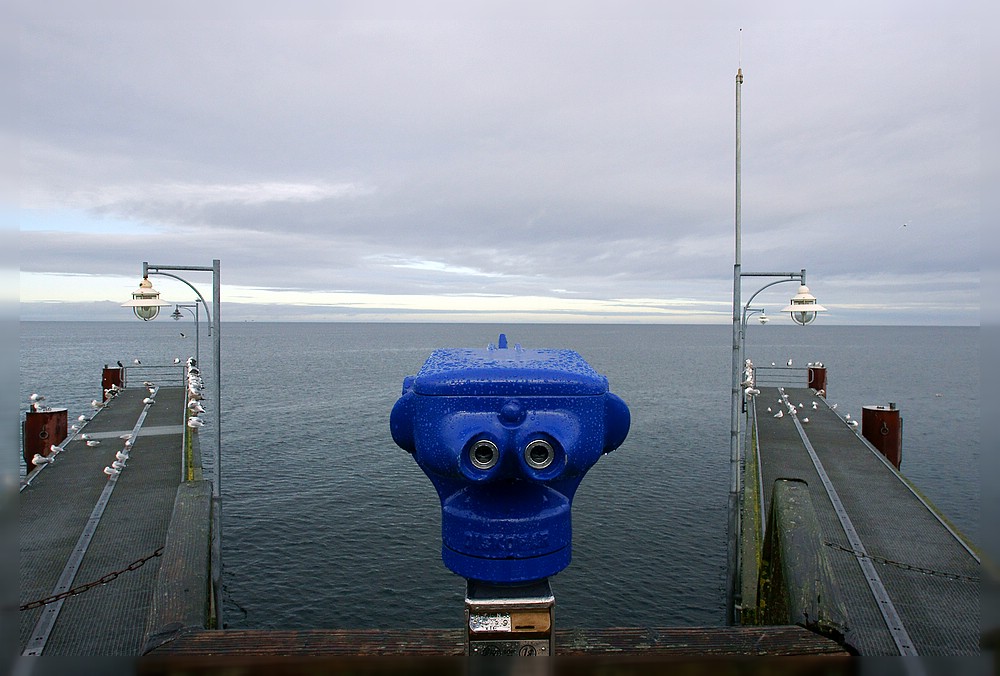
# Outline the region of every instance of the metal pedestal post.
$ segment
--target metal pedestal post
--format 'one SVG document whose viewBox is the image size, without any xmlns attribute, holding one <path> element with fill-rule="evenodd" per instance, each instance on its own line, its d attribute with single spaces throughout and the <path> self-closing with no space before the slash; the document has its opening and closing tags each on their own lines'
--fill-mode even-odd
<svg viewBox="0 0 1000 676">
<path fill-rule="evenodd" d="M 555 600 L 547 578 L 542 580 L 522 585 L 497 585 L 468 579 L 465 603 L 466 635 L 466 655 L 503 656 L 550 656 L 554 654 L 554 610 Z"/>
</svg>

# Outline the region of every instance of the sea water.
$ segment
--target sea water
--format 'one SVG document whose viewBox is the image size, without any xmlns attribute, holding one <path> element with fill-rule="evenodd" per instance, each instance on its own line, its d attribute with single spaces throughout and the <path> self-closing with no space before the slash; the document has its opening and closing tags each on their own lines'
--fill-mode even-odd
<svg viewBox="0 0 1000 676">
<path fill-rule="evenodd" d="M 440 562 L 440 504 L 432 486 L 409 455 L 392 444 L 387 421 L 405 375 L 414 374 L 435 347 L 483 347 L 503 332 L 526 347 L 575 348 L 601 373 L 632 410 L 632 428 L 624 445 L 598 462 L 583 481 L 573 504 L 573 562 L 552 580 L 559 626 L 718 626 L 724 619 L 731 345 L 730 326 L 475 324 L 227 323 L 222 324 L 223 538 L 225 616 L 231 628 L 358 628 L 453 627 L 462 625 L 464 583 Z M 821 361 L 828 367 L 828 400 L 858 418 L 864 405 L 896 403 L 904 416 L 903 472 L 963 531 L 976 540 L 979 526 L 979 329 L 976 327 L 748 326 L 747 353 L 758 364 Z M 100 367 L 139 358 L 145 364 L 167 364 L 195 353 L 192 323 L 154 322 L 22 322 L 20 360 L 22 419 L 30 392 L 44 393 L 50 405 L 68 407 L 73 419 L 100 395 Z M 210 378 L 211 339 L 203 325 L 200 349 L 204 374 Z M 209 477 L 213 446 L 208 425 L 200 432 Z M 208 416 L 219 414 L 214 384 L 209 381 Z"/>
</svg>

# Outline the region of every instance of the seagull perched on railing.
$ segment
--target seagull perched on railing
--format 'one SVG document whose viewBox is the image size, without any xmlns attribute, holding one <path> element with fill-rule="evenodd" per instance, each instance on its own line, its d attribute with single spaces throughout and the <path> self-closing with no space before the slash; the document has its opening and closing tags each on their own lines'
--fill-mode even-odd
<svg viewBox="0 0 1000 676">
<path fill-rule="evenodd" d="M 120 470 L 114 468 L 107 465 L 103 470 L 105 474 L 109 476 L 109 478 L 118 476 L 120 474 Z"/>
<path fill-rule="evenodd" d="M 115 456 L 117 460 L 124 462 L 128 459 L 129 455 L 125 450 L 121 450 L 123 451 L 118 451 Z"/>
<path fill-rule="evenodd" d="M 33 393 L 29 396 L 29 400 L 32 402 L 36 402 L 41 401 L 45 399 L 45 396 L 41 395 L 37 393 Z"/>
<path fill-rule="evenodd" d="M 98 409 L 102 407 L 103 405 L 102 403 L 95 399 L 91 401 L 91 405 L 93 408 Z"/>
<path fill-rule="evenodd" d="M 151 405 L 155 403 L 154 399 L 150 397 L 147 397 L 143 399 L 143 403 L 147 405 Z"/>
<path fill-rule="evenodd" d="M 46 456 L 36 453 L 31 460 L 32 464 L 37 466 L 40 465 L 52 463 L 54 461 L 54 457 Z"/>
<path fill-rule="evenodd" d="M 199 428 L 204 426 L 204 421 L 200 418 L 193 416 L 188 419 L 187 425 L 192 428 Z"/>
</svg>

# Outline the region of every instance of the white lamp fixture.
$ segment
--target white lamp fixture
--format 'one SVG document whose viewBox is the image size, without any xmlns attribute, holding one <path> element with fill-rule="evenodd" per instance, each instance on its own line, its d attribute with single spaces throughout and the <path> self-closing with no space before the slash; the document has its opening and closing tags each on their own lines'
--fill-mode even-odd
<svg viewBox="0 0 1000 676">
<path fill-rule="evenodd" d="M 132 300 L 122 304 L 122 307 L 131 307 L 135 313 L 136 317 L 144 321 L 149 321 L 153 319 L 158 315 L 160 307 L 174 305 L 172 303 L 160 300 L 160 293 L 154 289 L 148 277 L 144 277 L 140 284 L 138 289 L 132 293 Z"/>
<path fill-rule="evenodd" d="M 809 292 L 809 288 L 804 284 L 799 286 L 798 293 L 790 299 L 790 304 L 781 310 L 788 313 L 794 322 L 803 326 L 809 324 L 815 320 L 818 313 L 827 311 L 826 308 L 818 304 L 815 297 Z"/>
</svg>

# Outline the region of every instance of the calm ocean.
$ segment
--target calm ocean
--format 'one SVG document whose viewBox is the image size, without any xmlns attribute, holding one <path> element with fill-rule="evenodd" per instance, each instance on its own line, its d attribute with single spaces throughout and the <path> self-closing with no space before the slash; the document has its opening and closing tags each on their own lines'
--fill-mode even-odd
<svg viewBox="0 0 1000 676">
<path fill-rule="evenodd" d="M 599 461 L 582 483 L 573 504 L 573 563 L 552 580 L 560 626 L 717 625 L 723 623 L 731 326 L 240 323 L 223 325 L 223 487 L 226 620 L 230 627 L 265 628 L 453 627 L 462 625 L 464 581 L 446 570 L 440 560 L 440 507 L 435 491 L 409 455 L 392 444 L 387 421 L 404 376 L 415 372 L 435 347 L 483 347 L 503 332 L 526 347 L 572 348 L 580 352 L 630 406 L 633 423 L 625 445 Z M 791 326 L 771 325 L 748 328 L 747 353 L 758 364 L 823 361 L 829 369 L 828 400 L 858 418 L 863 405 L 896 403 L 904 418 L 903 472 L 967 534 L 978 540 L 980 495 L 979 328 Z M 30 393 L 39 392 L 75 417 L 100 393 L 100 367 L 117 361 L 165 364 L 194 353 L 192 321 L 151 323 L 25 322 L 20 325 L 21 417 Z M 202 326 L 201 360 L 207 368 L 212 345 Z M 214 393 L 208 399 L 209 415 L 216 412 Z"/>
</svg>

